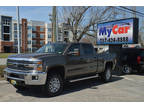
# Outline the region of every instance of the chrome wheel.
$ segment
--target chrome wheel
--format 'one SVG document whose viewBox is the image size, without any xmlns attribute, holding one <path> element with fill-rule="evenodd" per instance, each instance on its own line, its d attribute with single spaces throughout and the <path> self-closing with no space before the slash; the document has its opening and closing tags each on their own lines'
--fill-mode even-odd
<svg viewBox="0 0 144 108">
<path fill-rule="evenodd" d="M 51 77 L 49 84 L 49 88 L 50 92 L 55 93 L 59 91 L 60 87 L 60 80 L 58 78 L 54 77 L 52 79 Z"/>
<path fill-rule="evenodd" d="M 123 67 L 123 73 L 128 74 L 132 73 L 131 72 L 131 68 L 129 66 L 125 65 Z"/>
<path fill-rule="evenodd" d="M 111 79 L 112 75 L 111 68 L 109 67 L 107 67 L 104 72 L 100 73 L 101 79 L 105 82 L 109 82 Z"/>
<path fill-rule="evenodd" d="M 106 80 L 109 80 L 111 76 L 111 74 L 110 69 L 107 69 L 106 74 Z"/>
</svg>

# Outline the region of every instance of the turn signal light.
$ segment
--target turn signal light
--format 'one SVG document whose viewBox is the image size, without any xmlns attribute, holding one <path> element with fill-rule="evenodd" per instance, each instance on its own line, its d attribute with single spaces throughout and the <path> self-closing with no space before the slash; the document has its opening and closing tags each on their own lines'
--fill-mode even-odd
<svg viewBox="0 0 144 108">
<path fill-rule="evenodd" d="M 42 69 L 41 65 L 40 67 L 37 67 L 36 69 L 37 71 L 41 71 Z"/>
<path fill-rule="evenodd" d="M 37 64 L 42 64 L 42 61 L 38 61 L 40 62 L 37 62 Z"/>
</svg>

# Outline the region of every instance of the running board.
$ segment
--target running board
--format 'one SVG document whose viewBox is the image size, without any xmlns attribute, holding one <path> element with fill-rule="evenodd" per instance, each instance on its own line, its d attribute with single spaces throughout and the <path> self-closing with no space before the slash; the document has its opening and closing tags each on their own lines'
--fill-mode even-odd
<svg viewBox="0 0 144 108">
<path fill-rule="evenodd" d="M 68 81 L 70 82 L 74 82 L 84 80 L 94 78 L 98 77 L 98 74 L 97 74 L 94 76 L 87 77 L 76 79 Z"/>
</svg>

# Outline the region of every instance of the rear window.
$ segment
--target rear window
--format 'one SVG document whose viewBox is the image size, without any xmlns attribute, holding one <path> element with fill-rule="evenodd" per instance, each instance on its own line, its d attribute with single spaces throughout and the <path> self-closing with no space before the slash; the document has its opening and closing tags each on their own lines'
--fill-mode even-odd
<svg viewBox="0 0 144 108">
<path fill-rule="evenodd" d="M 93 55 L 94 51 L 93 53 L 93 49 L 92 45 L 88 44 L 82 44 L 83 49 L 84 53 L 84 55 Z"/>
</svg>

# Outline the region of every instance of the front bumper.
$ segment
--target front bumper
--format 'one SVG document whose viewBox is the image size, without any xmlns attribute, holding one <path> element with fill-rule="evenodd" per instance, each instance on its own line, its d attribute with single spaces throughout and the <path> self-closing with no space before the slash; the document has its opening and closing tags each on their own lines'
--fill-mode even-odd
<svg viewBox="0 0 144 108">
<path fill-rule="evenodd" d="M 46 82 L 47 73 L 45 72 L 29 72 L 19 71 L 7 68 L 5 69 L 4 70 L 4 77 L 8 80 L 14 80 L 24 82 L 25 85 L 44 85 Z"/>
</svg>

